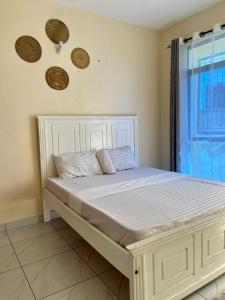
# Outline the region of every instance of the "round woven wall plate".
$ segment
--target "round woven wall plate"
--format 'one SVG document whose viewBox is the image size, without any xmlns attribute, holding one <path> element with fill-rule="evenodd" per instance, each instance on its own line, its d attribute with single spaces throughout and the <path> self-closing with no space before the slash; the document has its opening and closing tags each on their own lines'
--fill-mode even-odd
<svg viewBox="0 0 225 300">
<path fill-rule="evenodd" d="M 88 52 L 81 48 L 76 48 L 72 51 L 71 55 L 71 59 L 73 63 L 76 67 L 80 69 L 84 69 L 88 67 L 90 63 L 90 58 Z"/>
<path fill-rule="evenodd" d="M 69 32 L 68 28 L 65 23 L 59 20 L 55 19 L 51 19 L 47 21 L 45 28 L 46 33 L 48 37 L 53 43 L 58 44 L 60 40 L 61 41 L 64 43 L 65 43 L 68 41 L 69 37 Z"/>
<path fill-rule="evenodd" d="M 40 59 L 42 54 L 42 50 L 40 45 L 38 41 L 34 38 L 30 36 L 20 36 L 22 37 L 18 38 L 15 44 L 15 47 L 16 51 L 20 58 L 27 62 L 31 63 L 36 62 Z"/>
<path fill-rule="evenodd" d="M 58 90 L 62 90 L 66 89 L 69 84 L 69 77 L 66 71 L 63 69 L 59 67 L 52 67 L 48 69 L 46 73 L 46 80 L 49 86 L 53 89 Z"/>
</svg>

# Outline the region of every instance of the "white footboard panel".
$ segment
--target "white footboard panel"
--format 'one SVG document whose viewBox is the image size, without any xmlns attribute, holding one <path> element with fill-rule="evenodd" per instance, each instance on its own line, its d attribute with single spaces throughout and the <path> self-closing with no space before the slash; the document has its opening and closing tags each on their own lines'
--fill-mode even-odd
<svg viewBox="0 0 225 300">
<path fill-rule="evenodd" d="M 211 224 L 206 225 L 195 230 L 192 229 L 182 234 L 176 234 L 151 243 L 147 243 L 141 247 L 132 245 L 128 247 L 135 257 L 137 271 L 133 278 L 134 282 L 133 286 L 134 290 L 131 289 L 131 299 L 157 300 L 181 299 L 225 272 L 225 217 L 224 220 L 220 220 Z M 137 291 L 141 289 L 141 293 Z"/>
</svg>

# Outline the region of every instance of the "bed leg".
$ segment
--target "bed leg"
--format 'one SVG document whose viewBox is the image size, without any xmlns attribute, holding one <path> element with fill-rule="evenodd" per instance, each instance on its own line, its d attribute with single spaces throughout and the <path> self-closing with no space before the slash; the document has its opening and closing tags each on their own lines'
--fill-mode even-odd
<svg viewBox="0 0 225 300">
<path fill-rule="evenodd" d="M 130 285 L 130 300 L 146 300 L 143 297 L 143 291 L 140 286 L 139 283 L 140 283 L 139 280 L 140 282 L 139 274 L 136 273 L 139 271 L 135 270 L 136 274 L 134 273 L 135 276 L 134 276 L 132 280 L 131 279 L 129 283 Z"/>
<path fill-rule="evenodd" d="M 135 291 L 134 284 L 133 280 L 129 280 L 129 286 L 130 296 L 130 300 L 136 300 L 135 295 Z"/>
<path fill-rule="evenodd" d="M 133 261 L 133 273 L 129 281 L 130 291 L 130 300 L 147 300 L 145 297 L 144 285 L 143 280 L 144 280 L 143 277 L 142 261 L 141 257 L 135 257 Z"/>
<path fill-rule="evenodd" d="M 51 221 L 51 211 L 45 199 L 43 197 L 42 205 L 43 203 L 43 216 L 44 222 L 48 222 Z"/>
</svg>

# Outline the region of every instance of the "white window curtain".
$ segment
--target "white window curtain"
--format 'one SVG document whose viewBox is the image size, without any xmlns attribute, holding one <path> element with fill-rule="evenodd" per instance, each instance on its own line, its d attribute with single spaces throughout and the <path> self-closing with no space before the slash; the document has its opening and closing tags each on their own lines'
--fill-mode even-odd
<svg viewBox="0 0 225 300">
<path fill-rule="evenodd" d="M 180 164 L 180 168 L 181 172 L 205 178 L 225 181 L 225 32 L 218 24 L 214 26 L 213 32 L 201 37 L 201 33 L 195 33 L 191 41 L 184 45 L 180 46 L 181 59 L 180 68 Z"/>
</svg>

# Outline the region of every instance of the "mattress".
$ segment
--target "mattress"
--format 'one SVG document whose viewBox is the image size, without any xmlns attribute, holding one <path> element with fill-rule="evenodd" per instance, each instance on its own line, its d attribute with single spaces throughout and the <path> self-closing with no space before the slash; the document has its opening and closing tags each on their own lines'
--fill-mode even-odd
<svg viewBox="0 0 225 300">
<path fill-rule="evenodd" d="M 57 195 L 57 189 L 51 190 L 59 199 L 63 189 L 66 196 L 63 201 L 71 208 L 119 244 L 126 246 L 135 242 L 179 226 L 189 223 L 197 223 L 206 218 L 212 218 L 216 215 L 221 215 L 225 213 L 225 184 L 223 183 L 205 180 L 175 173 L 149 168 L 140 168 L 119 172 L 114 175 L 100 175 L 91 177 L 70 179 L 69 180 L 53 179 L 48 180 L 48 188 L 50 182 L 60 186 L 60 194 Z"/>
</svg>

